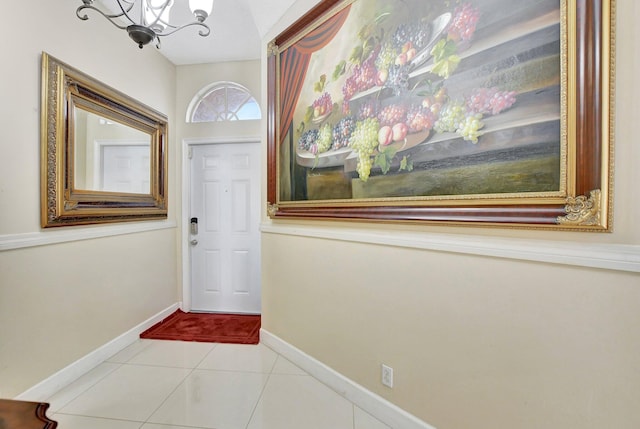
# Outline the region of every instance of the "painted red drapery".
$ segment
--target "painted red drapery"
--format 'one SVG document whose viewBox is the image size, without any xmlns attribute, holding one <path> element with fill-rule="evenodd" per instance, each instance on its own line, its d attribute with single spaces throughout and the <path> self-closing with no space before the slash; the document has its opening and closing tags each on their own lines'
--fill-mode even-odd
<svg viewBox="0 0 640 429">
<path fill-rule="evenodd" d="M 310 60 L 311 54 L 326 46 L 335 36 L 341 28 L 347 18 L 350 6 L 347 6 L 308 34 L 303 38 L 288 48 L 281 54 L 280 73 L 280 102 L 281 110 L 279 135 L 281 143 L 291 124 L 295 107 L 303 86 Z"/>
</svg>

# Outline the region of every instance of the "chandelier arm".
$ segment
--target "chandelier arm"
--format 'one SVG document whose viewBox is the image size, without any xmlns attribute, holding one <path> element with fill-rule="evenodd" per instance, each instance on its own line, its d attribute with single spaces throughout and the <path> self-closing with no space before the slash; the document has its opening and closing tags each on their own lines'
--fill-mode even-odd
<svg viewBox="0 0 640 429">
<path fill-rule="evenodd" d="M 89 18 L 84 14 L 84 18 L 79 15 L 79 11 L 86 8 L 93 9 L 101 13 L 105 17 L 110 19 L 115 18 L 119 18 L 126 15 L 126 12 L 131 12 L 131 10 L 135 4 L 135 0 L 130 2 L 126 0 L 121 0 L 129 6 L 125 11 L 119 0 L 118 3 L 123 13 L 115 14 L 108 14 L 103 12 L 95 6 L 91 5 L 92 1 L 90 3 L 86 2 L 84 5 L 79 7 L 76 12 L 78 17 L 83 20 L 87 20 Z"/>
<path fill-rule="evenodd" d="M 153 11 L 153 15 L 155 16 L 155 20 L 151 23 L 146 24 L 148 27 L 153 28 L 158 22 L 162 22 L 162 25 L 163 23 L 166 29 L 166 27 L 177 28 L 167 22 L 162 21 L 161 18 L 164 12 L 171 2 L 172 1 L 166 1 L 163 6 L 159 13 L 156 14 L 154 9 L 152 9 Z"/>
<path fill-rule="evenodd" d="M 211 34 L 210 27 L 203 22 L 209 14 L 203 10 L 197 10 L 193 11 L 196 21 L 178 26 L 172 25 L 162 20 L 162 16 L 172 2 L 172 0 L 166 0 L 163 6 L 159 8 L 160 12 L 159 15 L 155 13 L 156 9 L 151 8 L 156 18 L 150 25 L 145 24 L 145 13 L 144 4 L 141 5 L 140 10 L 141 14 L 140 23 L 136 22 L 129 14 L 136 5 L 138 0 L 116 0 L 121 13 L 107 13 L 94 5 L 94 0 L 82 0 L 83 5 L 76 9 L 76 14 L 79 19 L 84 20 L 90 19 L 87 14 L 82 12 L 88 9 L 93 10 L 100 14 L 107 19 L 116 27 L 120 29 L 126 30 L 130 38 L 141 48 L 145 45 L 155 40 L 157 49 L 161 48 L 160 37 L 167 36 L 187 27 L 194 26 L 202 27 L 198 32 L 200 36 L 205 37 Z M 131 25 L 123 24 L 123 19 L 131 22 Z M 158 25 L 159 21 L 163 25 Z M 143 2 L 148 0 L 140 0 Z"/>
<path fill-rule="evenodd" d="M 203 37 L 205 37 L 209 35 L 211 31 L 209 26 L 206 24 L 199 22 L 193 22 L 178 27 L 174 27 L 172 31 L 160 33 L 157 33 L 157 36 L 160 37 L 167 36 L 175 33 L 178 31 L 187 27 L 194 26 L 200 26 L 204 28 L 203 30 L 199 30 L 198 34 Z"/>
<path fill-rule="evenodd" d="M 117 17 L 125 16 L 131 23 L 135 25 L 136 21 L 132 19 L 129 15 L 129 13 L 133 7 L 135 3 L 134 1 L 130 2 L 123 0 L 124 2 L 128 4 L 129 7 L 126 10 L 123 5 L 121 0 L 116 0 L 116 2 L 122 12 L 121 14 L 117 15 Z"/>
<path fill-rule="evenodd" d="M 87 20 L 90 18 L 85 14 L 80 16 L 80 12 L 85 9 L 90 9 L 95 11 L 103 16 L 110 22 L 115 26 L 120 29 L 126 29 L 127 26 L 120 25 L 113 20 L 119 17 L 123 14 L 115 15 L 110 15 L 105 13 L 101 10 L 91 5 L 82 5 L 76 10 L 76 14 L 79 19 L 83 20 Z"/>
<path fill-rule="evenodd" d="M 169 23 L 166 23 L 162 22 L 165 24 L 165 28 L 169 28 L 174 30 L 171 32 L 174 32 L 182 28 L 182 26 L 178 27 L 180 26 L 173 25 Z M 172 34 L 170 33 L 169 33 L 167 34 Z"/>
</svg>

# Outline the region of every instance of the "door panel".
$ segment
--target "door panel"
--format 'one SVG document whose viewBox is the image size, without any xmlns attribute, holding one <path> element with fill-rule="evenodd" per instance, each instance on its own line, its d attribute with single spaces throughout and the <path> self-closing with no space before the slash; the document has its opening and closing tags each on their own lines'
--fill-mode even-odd
<svg viewBox="0 0 640 429">
<path fill-rule="evenodd" d="M 204 292 L 210 294 L 220 294 L 222 281 L 221 280 L 221 252 L 216 250 L 205 250 L 205 259 L 206 263 L 205 267 L 204 286 Z"/>
<path fill-rule="evenodd" d="M 197 145 L 192 148 L 191 171 L 191 218 L 198 218 L 198 234 L 190 234 L 190 240 L 198 240 L 191 247 L 192 277 L 192 310 L 241 313 L 260 313 L 260 299 L 259 211 L 260 203 L 260 143 L 235 143 L 228 144 Z"/>
<path fill-rule="evenodd" d="M 250 293 L 251 287 L 250 288 L 249 276 L 251 261 L 249 252 L 244 250 L 237 250 L 232 253 L 232 265 L 231 263 L 232 271 L 232 289 L 234 294 L 246 294 Z"/>
<path fill-rule="evenodd" d="M 250 183 L 245 180 L 240 181 L 233 181 L 232 186 L 232 230 L 237 233 L 245 233 L 250 231 L 249 219 L 248 216 L 250 213 L 250 201 L 251 196 L 250 187 Z"/>
<path fill-rule="evenodd" d="M 100 190 L 107 191 L 145 194 L 150 193 L 150 149 L 149 145 L 127 145 L 119 144 L 117 145 L 105 145 L 101 146 L 102 153 L 100 158 L 101 162 L 100 168 L 96 172 L 99 176 L 97 182 Z"/>
</svg>

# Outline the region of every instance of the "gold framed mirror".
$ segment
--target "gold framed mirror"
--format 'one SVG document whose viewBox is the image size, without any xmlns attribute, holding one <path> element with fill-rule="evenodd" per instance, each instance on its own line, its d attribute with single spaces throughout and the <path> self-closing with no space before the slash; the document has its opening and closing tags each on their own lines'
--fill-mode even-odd
<svg viewBox="0 0 640 429">
<path fill-rule="evenodd" d="M 43 228 L 60 226 L 160 219 L 167 218 L 167 117 L 151 108 L 79 71 L 44 52 L 42 58 L 41 131 L 41 223 Z"/>
</svg>

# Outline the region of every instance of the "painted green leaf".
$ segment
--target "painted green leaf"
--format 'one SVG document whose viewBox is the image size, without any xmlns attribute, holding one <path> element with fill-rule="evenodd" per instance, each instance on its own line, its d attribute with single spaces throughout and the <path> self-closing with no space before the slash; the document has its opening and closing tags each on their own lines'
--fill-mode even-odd
<svg viewBox="0 0 640 429">
<path fill-rule="evenodd" d="M 358 33 L 358 37 L 363 41 L 367 39 L 372 35 L 373 31 L 375 28 L 373 24 L 368 24 L 364 26 L 363 26 Z"/>
<path fill-rule="evenodd" d="M 336 80 L 345 73 L 346 69 L 346 61 L 342 60 L 335 68 L 332 77 L 334 81 Z"/>
<path fill-rule="evenodd" d="M 405 170 L 409 172 L 413 170 L 413 161 L 411 160 L 406 156 L 404 156 L 401 161 L 399 171 L 405 171 Z"/>
<path fill-rule="evenodd" d="M 448 57 L 457 53 L 457 46 L 454 41 L 445 39 L 441 39 L 431 50 L 431 55 L 434 57 L 434 61 L 438 61 Z"/>
<path fill-rule="evenodd" d="M 369 37 L 363 44 L 363 48 L 362 57 L 360 58 L 364 59 L 368 58 L 374 50 L 377 44 L 377 43 L 374 37 Z"/>
<path fill-rule="evenodd" d="M 351 53 L 349 61 L 352 63 L 356 64 L 360 64 L 362 59 L 363 51 L 363 47 L 361 45 L 354 47 L 354 48 Z"/>
<path fill-rule="evenodd" d="M 374 164 L 380 167 L 383 174 L 387 174 L 391 167 L 392 160 L 397 152 L 396 148 L 391 147 L 387 147 L 381 151 L 377 154 L 374 160 Z"/>
<path fill-rule="evenodd" d="M 458 66 L 460 62 L 460 57 L 457 55 L 452 55 L 448 57 L 440 60 L 435 63 L 432 69 L 432 72 L 446 79 L 453 73 Z"/>
<path fill-rule="evenodd" d="M 311 119 L 313 115 L 314 111 L 313 107 L 311 106 L 309 106 L 306 111 L 305 114 L 304 118 L 304 122 L 308 123 Z"/>
</svg>

